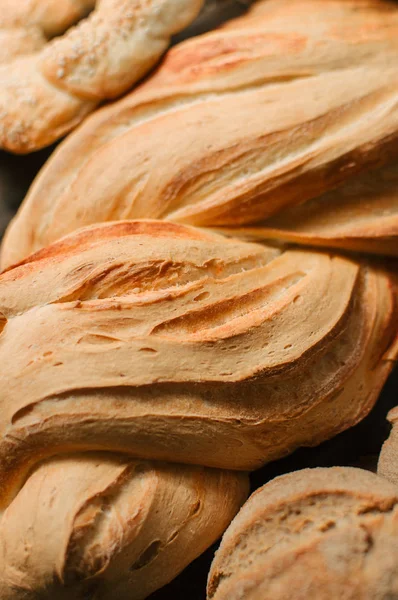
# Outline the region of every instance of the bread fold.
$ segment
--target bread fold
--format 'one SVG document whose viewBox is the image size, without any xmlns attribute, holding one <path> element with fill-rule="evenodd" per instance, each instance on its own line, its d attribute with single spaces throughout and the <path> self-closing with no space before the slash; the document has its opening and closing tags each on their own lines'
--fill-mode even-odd
<svg viewBox="0 0 398 600">
<path fill-rule="evenodd" d="M 2 266 L 7 266 L 80 227 L 100 222 L 141 218 L 160 219 L 208 227 L 262 226 L 269 236 L 307 244 L 398 255 L 397 226 L 396 162 L 398 158 L 398 11 L 395 4 L 378 0 L 297 0 L 293 3 L 283 0 L 256 2 L 250 13 L 213 32 L 190 39 L 171 49 L 156 72 L 125 98 L 98 111 L 59 147 L 39 174 L 4 240 L 2 254 Z"/>
<path fill-rule="evenodd" d="M 222 534 L 247 494 L 247 471 L 292 452 L 297 446 L 313 446 L 360 421 L 371 409 L 397 355 L 393 337 L 397 326 L 396 291 L 394 277 L 377 266 L 324 252 L 278 248 L 165 221 L 135 220 L 85 227 L 33 255 L 0 275 L 0 358 L 1 362 L 0 433 L 0 597 L 5 600 L 49 598 L 142 599 L 169 581 Z"/>
<path fill-rule="evenodd" d="M 247 475 L 197 467 L 147 462 L 105 453 L 60 456 L 39 464 L 1 518 L 0 593 L 2 600 L 33 600 L 55 598 L 62 600 L 108 599 L 113 598 L 135 600 L 143 599 L 168 582 L 221 535 L 246 497 L 248 485 Z"/>
<path fill-rule="evenodd" d="M 51 144 L 75 127 L 103 101 L 115 98 L 126 92 L 154 66 L 169 45 L 171 36 L 180 31 L 196 18 L 205 0 L 35 0 L 16 2 L 4 0 L 0 17 L 0 148 L 17 153 L 30 152 Z"/>
</svg>

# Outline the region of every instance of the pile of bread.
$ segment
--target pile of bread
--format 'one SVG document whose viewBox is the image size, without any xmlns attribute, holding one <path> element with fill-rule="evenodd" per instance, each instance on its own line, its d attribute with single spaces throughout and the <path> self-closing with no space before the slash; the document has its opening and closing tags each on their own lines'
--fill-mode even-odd
<svg viewBox="0 0 398 600">
<path fill-rule="evenodd" d="M 3 0 L 0 23 L 0 148 L 22 153 L 44 147 L 84 121 L 58 146 L 37 177 L 4 238 L 1 252 L 0 301 L 1 412 L 0 417 L 0 600 L 140 600 L 166 584 L 225 532 L 208 577 L 207 600 L 386 600 L 398 596 L 398 411 L 389 413 L 393 428 L 379 460 L 379 474 L 348 467 L 310 469 L 282 475 L 248 497 L 248 473 L 303 446 L 314 446 L 361 421 L 371 410 L 398 357 L 398 4 L 388 0 L 257 0 L 245 15 L 170 48 L 157 68 L 126 96 L 98 109 L 99 103 L 123 94 L 156 64 L 174 34 L 198 16 L 202 0 Z"/>
</svg>

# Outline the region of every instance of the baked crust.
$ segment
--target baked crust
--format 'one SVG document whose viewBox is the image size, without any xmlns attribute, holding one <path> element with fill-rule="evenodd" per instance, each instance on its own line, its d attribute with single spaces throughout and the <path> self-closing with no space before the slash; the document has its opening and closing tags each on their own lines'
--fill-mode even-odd
<svg viewBox="0 0 398 600">
<path fill-rule="evenodd" d="M 231 22 L 219 30 L 191 39 L 171 49 L 159 69 L 140 87 L 120 101 L 96 112 L 54 153 L 34 183 L 3 243 L 2 264 L 7 266 L 77 228 L 97 222 L 133 218 L 159 218 L 196 225 L 233 227 L 255 223 L 267 227 L 268 234 L 299 242 L 341 247 L 398 255 L 398 213 L 395 177 L 397 155 L 398 107 L 398 10 L 396 4 L 375 0 L 294 0 L 271 0 L 256 4 L 248 15 Z M 381 168 L 388 162 L 393 178 L 389 184 L 384 170 L 365 178 L 364 170 Z M 355 176 L 347 188 L 337 189 Z M 351 195 L 352 189 L 359 189 L 356 198 Z"/>
<path fill-rule="evenodd" d="M 248 484 L 247 475 L 198 467 L 157 463 L 104 453 L 76 454 L 57 457 L 42 463 L 33 471 L 15 499 L 2 515 L 0 523 L 1 544 L 0 553 L 0 593 L 2 600 L 33 600 L 42 599 L 77 600 L 95 599 L 142 600 L 174 578 L 221 535 L 247 496 Z"/>
<path fill-rule="evenodd" d="M 284 455 L 301 445 L 314 445 L 363 419 L 373 405 L 397 355 L 393 342 L 397 316 L 392 279 L 377 267 L 330 254 L 305 250 L 287 250 L 225 237 L 215 233 L 165 221 L 115 222 L 84 228 L 33 255 L 0 275 L 0 352 L 1 368 L 0 427 L 0 597 L 4 600 L 114 598 L 140 600 L 172 579 L 223 532 L 246 497 L 248 484 L 245 472 Z"/>
<path fill-rule="evenodd" d="M 206 231 L 160 221 L 135 221 L 106 224 L 84 229 L 35 254 L 0 277 L 0 310 L 4 318 L 0 349 L 3 364 L 0 433 L 0 480 L 3 504 L 9 501 L 37 460 L 66 451 L 107 450 L 130 453 L 141 458 L 196 464 L 227 469 L 252 470 L 303 445 L 315 445 L 360 421 L 372 407 L 395 359 L 389 350 L 396 331 L 396 299 L 391 278 L 376 267 L 329 254 L 302 250 L 283 250 L 226 238 Z"/>
<path fill-rule="evenodd" d="M 389 436 L 383 444 L 378 463 L 378 474 L 389 480 L 395 484 L 398 484 L 398 430 L 397 426 L 398 416 L 398 407 L 395 407 L 389 412 L 387 417 L 392 426 Z M 398 346 L 398 335 L 397 337 L 396 346 Z"/>
<path fill-rule="evenodd" d="M 194 20 L 203 4 L 202 0 L 3 0 L 0 18 L 0 148 L 19 153 L 31 152 L 54 142 L 75 127 L 103 101 L 115 98 L 126 92 L 153 67 L 167 48 L 172 36 Z"/>
<path fill-rule="evenodd" d="M 213 562 L 208 581 L 208 600 L 263 600 L 269 598 L 275 600 L 327 600 L 341 597 L 345 600 L 381 600 L 398 596 L 398 568 L 396 558 L 398 550 L 398 492 L 396 486 L 372 473 L 358 469 L 335 467 L 302 470 L 278 477 L 255 492 L 243 507 L 226 532 Z"/>
<path fill-rule="evenodd" d="M 374 168 L 349 179 L 345 184 L 318 197 L 300 204 L 284 208 L 281 212 L 255 227 L 247 228 L 240 228 L 240 234 L 253 240 L 260 239 L 275 240 L 310 246 L 336 248 L 398 257 L 398 163 L 392 162 L 383 167 Z M 231 232 L 236 235 L 236 229 Z"/>
</svg>

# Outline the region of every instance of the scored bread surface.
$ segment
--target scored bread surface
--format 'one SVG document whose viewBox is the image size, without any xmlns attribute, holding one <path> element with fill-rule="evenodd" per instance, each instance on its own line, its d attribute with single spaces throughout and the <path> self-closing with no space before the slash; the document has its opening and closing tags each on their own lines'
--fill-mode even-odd
<svg viewBox="0 0 398 600">
<path fill-rule="evenodd" d="M 66 451 L 109 450 L 129 453 L 142 458 L 197 464 L 228 469 L 249 470 L 289 453 L 301 445 L 315 445 L 360 421 L 371 409 L 394 362 L 388 353 L 397 326 L 393 280 L 378 268 L 331 254 L 300 250 L 283 250 L 233 239 L 181 225 L 154 221 L 109 223 L 84 229 L 41 251 L 0 276 L 0 311 L 3 317 L 0 350 L 4 368 L 1 373 L 3 394 L 0 427 L 0 478 L 3 506 L 14 496 L 29 470 L 39 459 Z"/>
<path fill-rule="evenodd" d="M 123 99 L 95 113 L 59 147 L 38 176 L 6 236 L 1 256 L 5 267 L 79 227 L 102 221 L 137 218 L 158 218 L 211 227 L 262 224 L 270 230 L 270 235 L 302 242 L 398 255 L 398 203 L 394 180 L 398 153 L 398 7 L 391 2 L 351 0 L 280 0 L 255 4 L 252 12 L 211 33 L 193 38 L 171 49 L 159 69 L 138 88 Z M 376 174 L 369 180 L 361 175 L 371 167 Z M 389 171 L 377 171 L 388 163 Z M 335 189 L 347 182 L 348 188 Z"/>
<path fill-rule="evenodd" d="M 4 600 L 81 600 L 94 599 L 142 600 L 171 580 L 221 535 L 247 496 L 247 475 L 218 470 L 136 460 L 123 456 L 97 452 L 54 457 L 48 462 L 43 462 L 33 471 L 17 496 L 2 515 L 0 522 L 0 597 Z"/>
<path fill-rule="evenodd" d="M 247 496 L 247 472 L 303 446 L 313 446 L 360 421 L 371 410 L 397 356 L 397 280 L 376 262 L 334 254 L 332 247 L 398 256 L 398 11 L 394 3 L 372 0 L 270 0 L 256 3 L 251 12 L 216 31 L 183 43 L 171 51 L 157 71 L 129 96 L 97 112 L 55 152 L 33 185 L 3 242 L 0 284 L 1 417 L 0 422 L 0 595 L 3 600 L 144 598 L 170 580 L 220 536 Z M 295 581 L 295 599 L 384 600 L 398 595 L 396 490 L 386 481 L 352 468 L 305 471 L 276 479 L 254 494 L 227 531 L 209 577 L 208 600 L 290 600 Z M 203 1 L 144 1 L 90 0 L 16 4 L 6 1 L 7 9 L 0 18 L 0 42 L 4 38 L 14 59 L 0 52 L 0 146 L 20 153 L 47 144 L 74 126 L 103 99 L 118 96 L 156 62 L 174 33 L 195 18 Z M 379 473 L 397 483 L 395 426 L 380 458 Z M 95 7 L 95 11 L 62 38 L 64 31 Z M 322 248 L 284 248 L 283 241 Z"/>
</svg>

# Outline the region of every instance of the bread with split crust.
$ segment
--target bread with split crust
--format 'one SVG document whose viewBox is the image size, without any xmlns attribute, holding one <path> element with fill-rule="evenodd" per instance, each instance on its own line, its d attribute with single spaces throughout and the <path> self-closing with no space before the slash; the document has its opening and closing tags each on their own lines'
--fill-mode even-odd
<svg viewBox="0 0 398 600">
<path fill-rule="evenodd" d="M 300 242 L 398 255 L 398 208 L 395 170 L 398 153 L 398 5 L 380 0 L 268 0 L 254 4 L 252 11 L 214 32 L 193 38 L 171 49 L 157 71 L 147 81 L 125 98 L 95 113 L 57 149 L 38 176 L 6 236 L 2 252 L 2 264 L 6 267 L 78 228 L 98 222 L 140 218 L 157 218 L 197 225 L 231 227 L 262 224 L 271 236 Z M 370 168 L 377 170 L 367 179 L 364 173 Z M 387 171 L 376 171 L 389 164 Z"/>
</svg>

